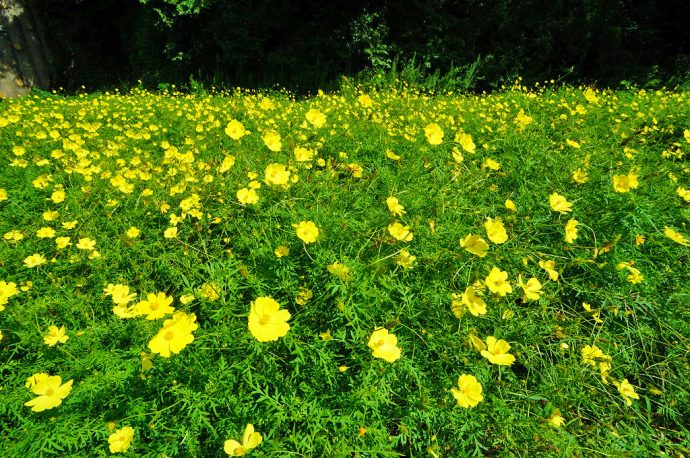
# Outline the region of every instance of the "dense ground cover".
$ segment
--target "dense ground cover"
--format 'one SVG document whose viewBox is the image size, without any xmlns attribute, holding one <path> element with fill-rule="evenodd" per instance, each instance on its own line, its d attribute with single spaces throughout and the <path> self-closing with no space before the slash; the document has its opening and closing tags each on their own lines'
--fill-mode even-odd
<svg viewBox="0 0 690 458">
<path fill-rule="evenodd" d="M 250 453 L 254 456 L 401 456 L 659 454 L 678 456 L 689 453 L 690 255 L 690 94 L 664 91 L 608 92 L 587 88 L 514 88 L 496 95 L 423 94 L 408 88 L 380 91 L 357 88 L 297 101 L 286 93 L 154 94 L 136 90 L 127 94 L 29 97 L 0 104 L 0 423 L 2 456 L 99 456 L 119 451 L 134 456 L 213 456 Z"/>
</svg>

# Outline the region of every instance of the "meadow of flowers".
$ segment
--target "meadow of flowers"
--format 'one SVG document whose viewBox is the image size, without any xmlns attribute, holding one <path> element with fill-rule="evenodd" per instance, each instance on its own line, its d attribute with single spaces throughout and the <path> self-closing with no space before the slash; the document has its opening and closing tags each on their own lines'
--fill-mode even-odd
<svg viewBox="0 0 690 458">
<path fill-rule="evenodd" d="M 52 93 L 0 103 L 0 456 L 331 456 L 335 457 L 513 455 L 577 455 L 686 456 L 690 451 L 690 92 L 633 90 L 617 92 L 547 85 L 528 88 L 517 85 L 492 95 L 431 94 L 406 87 L 385 89 L 350 87 L 300 100 L 285 92 L 151 93 L 143 90 L 64 97 Z"/>
</svg>

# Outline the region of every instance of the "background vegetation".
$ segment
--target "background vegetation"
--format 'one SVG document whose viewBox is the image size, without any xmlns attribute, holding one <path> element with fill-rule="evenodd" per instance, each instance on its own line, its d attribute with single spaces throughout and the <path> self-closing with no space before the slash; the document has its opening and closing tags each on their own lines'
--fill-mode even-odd
<svg viewBox="0 0 690 458">
<path fill-rule="evenodd" d="M 426 77 L 452 72 L 446 85 L 463 89 L 493 89 L 522 75 L 526 83 L 562 77 L 569 82 L 585 82 L 607 87 L 625 81 L 652 86 L 685 82 L 690 66 L 690 8 L 685 0 L 642 1 L 622 0 L 589 0 L 577 2 L 562 0 L 483 0 L 413 0 L 256 1 L 226 0 L 36 0 L 49 27 L 55 59 L 54 85 L 75 90 L 83 84 L 90 89 L 142 80 L 147 85 L 198 82 L 207 85 L 269 87 L 276 84 L 302 92 L 339 86 L 341 75 L 352 76 L 366 70 L 376 75 L 390 70 L 396 63 Z"/>
</svg>

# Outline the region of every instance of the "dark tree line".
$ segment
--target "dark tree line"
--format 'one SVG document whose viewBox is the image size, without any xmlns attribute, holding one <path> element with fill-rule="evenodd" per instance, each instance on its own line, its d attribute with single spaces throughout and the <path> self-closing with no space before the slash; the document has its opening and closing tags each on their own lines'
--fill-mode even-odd
<svg viewBox="0 0 690 458">
<path fill-rule="evenodd" d="M 686 0 L 525 0 L 521 1 L 501 0 L 293 0 L 36 0 L 48 29 L 55 63 L 52 83 L 72 90 L 84 84 L 90 89 L 141 81 L 148 85 L 197 81 L 206 85 L 265 87 L 277 85 L 304 91 L 332 87 L 342 75 L 353 76 L 365 70 L 386 71 L 395 63 L 415 62 L 420 72 L 445 72 L 477 62 L 479 67 L 472 85 L 477 89 L 489 89 L 521 75 L 527 83 L 566 75 L 568 81 L 616 86 L 622 79 L 637 83 L 683 83 L 690 72 L 690 2 Z"/>
</svg>

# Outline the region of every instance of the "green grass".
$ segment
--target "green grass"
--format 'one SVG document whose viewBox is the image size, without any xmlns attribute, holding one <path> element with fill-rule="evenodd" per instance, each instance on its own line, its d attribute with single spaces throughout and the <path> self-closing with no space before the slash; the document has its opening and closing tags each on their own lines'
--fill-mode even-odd
<svg viewBox="0 0 690 458">
<path fill-rule="evenodd" d="M 690 381 L 690 248 L 663 235 L 666 226 L 690 239 L 690 205 L 676 190 L 690 188 L 690 92 L 593 91 L 568 87 L 516 88 L 484 96 L 422 93 L 412 88 L 371 90 L 372 107 L 365 107 L 357 87 L 298 101 L 284 93 L 241 92 L 205 95 L 142 92 L 65 97 L 43 96 L 0 102 L 0 186 L 8 195 L 0 204 L 0 235 L 20 230 L 22 240 L 0 239 L 0 280 L 32 287 L 9 298 L 0 314 L 0 453 L 4 456 L 107 456 L 109 436 L 115 429 L 130 426 L 136 430 L 128 456 L 221 456 L 226 439 L 240 440 L 246 424 L 252 423 L 264 439 L 251 456 L 596 456 L 684 456 L 690 453 Z M 193 342 L 169 358 L 152 355 L 148 345 L 164 321 L 115 316 L 112 301 L 102 290 L 109 284 L 125 284 L 138 295 L 133 304 L 158 291 L 174 296 L 174 308 L 197 316 Z M 450 296 L 485 278 L 493 266 L 507 272 L 514 292 L 503 297 L 484 291 L 487 314 L 454 316 Z M 251 301 L 270 295 L 291 313 L 289 333 L 275 342 L 259 343 L 247 328 Z M 28 376 L 44 372 L 75 382 L 69 395 L 54 409 L 34 413 L 23 404 L 36 396 L 24 386 Z M 494 366 L 471 345 L 469 334 L 507 340 L 516 359 L 511 366 Z M 396 335 L 403 356 L 392 364 L 374 357 L 367 344 L 374 329 L 384 327 Z M 483 399 L 475 408 L 460 408 L 451 394 L 460 374 L 473 374 L 483 387 Z M 270 163 L 284 163 L 298 180 L 282 190 L 264 183 L 264 169 Z M 584 362 L 581 349 L 594 344 L 612 359 L 608 379 Z M 503 219 L 509 240 L 499 246 L 489 241 L 483 226 L 488 217 Z M 178 237 L 164 238 L 172 215 L 184 216 L 179 202 L 197 193 L 200 203 L 177 224 Z M 468 234 L 480 234 L 490 245 L 486 257 L 474 256 L 458 244 Z M 240 205 L 235 193 L 250 184 L 252 171 L 260 184 L 258 205 Z M 541 281 L 541 299 L 523 302 L 517 276 Z M 316 243 L 303 244 L 291 225 L 312 220 L 320 230 Z M 640 186 L 625 193 L 615 192 L 611 177 L 636 172 Z M 69 339 L 50 348 L 42 341 L 50 325 L 65 326 Z M 572 213 L 561 215 L 550 208 L 549 196 L 556 191 L 574 204 Z M 386 228 L 397 219 L 412 229 L 411 242 L 397 241 Z M 52 238 L 37 238 L 40 227 L 51 227 L 74 244 L 60 250 Z M 251 133 L 236 141 L 223 132 L 230 119 L 239 120 Z M 640 397 L 628 406 L 614 384 L 626 378 Z M 442 144 L 429 145 L 423 129 L 434 122 L 445 132 Z M 270 129 L 282 135 L 282 151 L 269 151 L 261 138 Z M 632 261 L 645 279 L 631 284 L 617 264 Z M 477 151 L 469 152 L 453 141 L 458 129 L 472 136 Z M 326 270 L 336 260 L 350 268 L 351 280 L 343 281 Z M 564 225 L 573 218 L 581 224 L 574 244 L 564 241 Z M 396 219 L 385 205 L 388 196 L 396 196 L 407 213 Z M 413 269 L 406 269 L 395 262 L 401 248 L 417 257 Z M 326 115 L 326 125 L 317 128 L 304 118 L 311 107 Z M 75 246 L 83 236 L 96 240 L 97 259 Z M 294 147 L 316 149 L 313 161 L 296 162 Z M 553 260 L 560 277 L 553 282 L 538 262 Z M 39 252 L 48 263 L 28 269 L 22 261 Z M 203 284 L 216 284 L 220 296 L 212 301 L 201 292 Z M 547 422 L 557 408 L 566 422 L 559 428 Z M 588 182 L 577 184 L 571 177 L 576 168 L 587 172 Z M 225 173 L 217 168 L 228 154 L 237 160 Z M 60 185 L 67 194 L 62 204 L 49 199 Z M 533 122 L 521 129 L 516 118 L 522 110 Z M 133 225 L 142 232 L 135 240 L 124 234 Z M 296 300 L 305 287 L 314 294 L 308 301 Z M 153 361 L 153 369 L 143 370 L 141 353 Z M 279 259 L 273 251 L 282 244 L 290 253 Z M 483 165 L 489 157 L 501 164 L 497 171 Z M 44 189 L 33 184 L 38 176 L 49 176 Z M 60 212 L 55 221 L 42 220 L 49 210 Z M 582 307 L 591 303 L 601 322 Z M 506 198 L 516 203 L 516 212 L 506 209 Z M 402 157 L 398 162 L 386 156 L 387 149 Z M 64 229 L 61 223 L 75 220 L 74 229 Z M 453 160 L 454 147 L 465 159 Z"/>
</svg>

